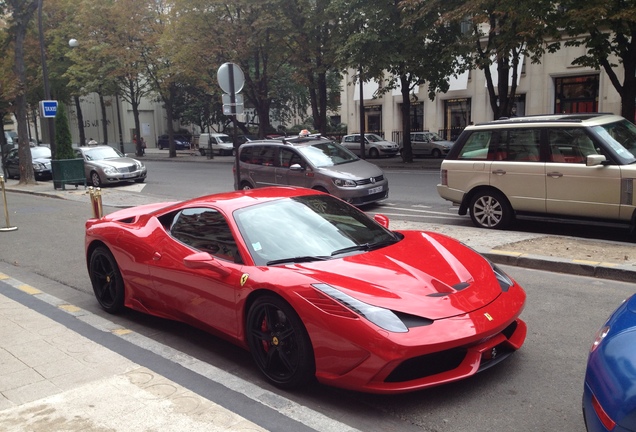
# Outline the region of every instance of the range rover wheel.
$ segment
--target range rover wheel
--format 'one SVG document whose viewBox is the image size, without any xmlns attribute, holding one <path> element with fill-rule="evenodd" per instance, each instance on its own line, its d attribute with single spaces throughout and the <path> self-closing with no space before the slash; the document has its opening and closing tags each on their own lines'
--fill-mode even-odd
<svg viewBox="0 0 636 432">
<path fill-rule="evenodd" d="M 478 192 L 474 195 L 470 203 L 470 216 L 473 222 L 477 227 L 493 229 L 504 229 L 509 225 L 513 218 L 513 211 L 507 199 L 500 192 L 493 190 L 486 190 Z"/>
</svg>

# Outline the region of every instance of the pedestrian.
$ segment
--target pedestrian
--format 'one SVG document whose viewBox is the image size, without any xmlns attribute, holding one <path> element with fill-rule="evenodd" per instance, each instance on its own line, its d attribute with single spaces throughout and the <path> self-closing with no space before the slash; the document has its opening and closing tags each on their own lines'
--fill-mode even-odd
<svg viewBox="0 0 636 432">
<path fill-rule="evenodd" d="M 141 139 L 141 149 L 142 155 L 145 155 L 146 143 L 144 138 L 142 136 Z"/>
</svg>

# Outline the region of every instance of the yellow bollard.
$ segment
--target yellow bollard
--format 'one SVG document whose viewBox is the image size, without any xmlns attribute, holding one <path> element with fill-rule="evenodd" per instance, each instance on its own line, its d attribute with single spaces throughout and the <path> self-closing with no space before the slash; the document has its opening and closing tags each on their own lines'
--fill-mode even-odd
<svg viewBox="0 0 636 432">
<path fill-rule="evenodd" d="M 93 217 L 97 219 L 101 218 L 103 215 L 103 211 L 101 193 L 101 188 L 94 188 L 90 185 L 87 192 L 90 196 L 91 201 L 91 205 L 93 212 Z"/>
<path fill-rule="evenodd" d="M 0 175 L 0 186 L 2 190 L 3 199 L 5 215 L 6 223 L 6 227 L 4 227 L 0 228 L 0 231 L 14 231 L 18 229 L 19 228 L 10 226 L 9 218 L 9 214 L 7 204 L 5 186 L 4 176 Z"/>
</svg>

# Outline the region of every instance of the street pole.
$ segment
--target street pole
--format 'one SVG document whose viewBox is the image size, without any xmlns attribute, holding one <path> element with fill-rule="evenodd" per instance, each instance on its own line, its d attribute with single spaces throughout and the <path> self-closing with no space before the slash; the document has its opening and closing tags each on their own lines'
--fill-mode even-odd
<svg viewBox="0 0 636 432">
<path fill-rule="evenodd" d="M 38 24 L 41 58 L 43 74 L 44 96 L 45 100 L 51 100 L 51 94 L 50 90 L 48 72 L 46 58 L 42 16 L 43 12 L 43 0 L 39 0 L 38 5 Z M 54 118 L 45 118 L 48 128 L 49 139 L 50 147 L 53 159 L 56 159 L 55 129 Z"/>
</svg>

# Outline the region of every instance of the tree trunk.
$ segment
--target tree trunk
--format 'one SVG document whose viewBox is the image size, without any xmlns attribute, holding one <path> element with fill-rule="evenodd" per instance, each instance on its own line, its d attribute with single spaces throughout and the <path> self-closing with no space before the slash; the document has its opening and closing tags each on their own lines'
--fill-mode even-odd
<svg viewBox="0 0 636 432">
<path fill-rule="evenodd" d="M 108 144 L 108 123 L 107 118 L 106 107 L 104 97 L 100 89 L 99 95 L 99 99 L 102 116 L 103 141 L 103 144 L 106 145 Z"/>
<path fill-rule="evenodd" d="M 411 130 L 410 126 L 410 106 L 409 81 L 405 75 L 401 75 L 400 78 L 402 99 L 403 99 L 401 108 L 403 137 L 402 142 L 402 157 L 403 161 L 409 163 L 413 162 L 413 158 L 410 134 Z"/>
</svg>

